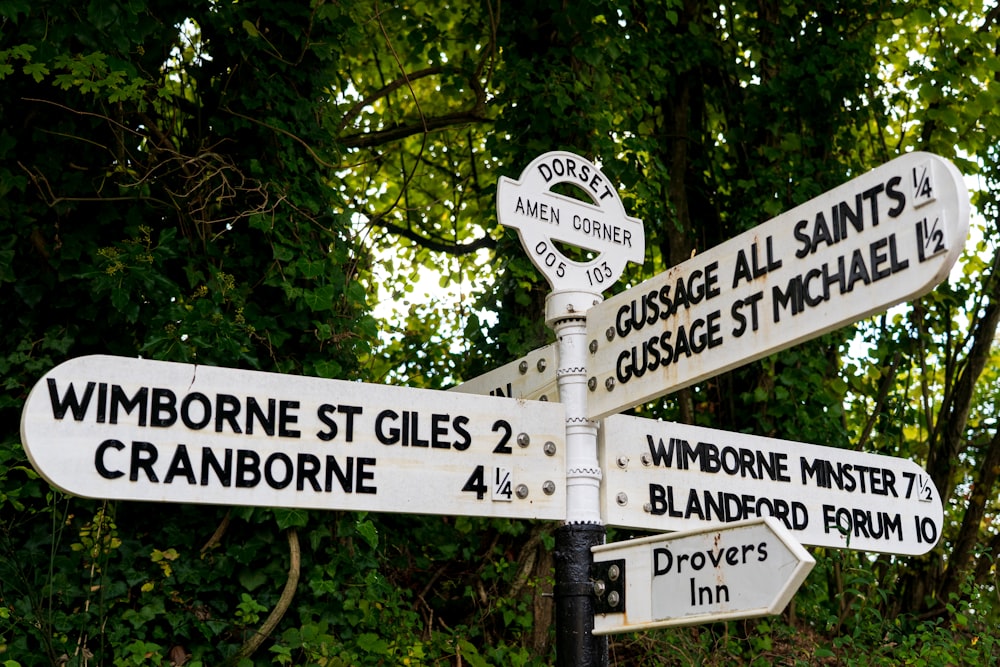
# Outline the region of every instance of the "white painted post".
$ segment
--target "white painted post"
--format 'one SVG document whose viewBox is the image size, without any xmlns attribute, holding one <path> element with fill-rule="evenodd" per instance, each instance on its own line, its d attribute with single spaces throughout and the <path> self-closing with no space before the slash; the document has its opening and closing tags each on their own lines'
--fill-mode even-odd
<svg viewBox="0 0 1000 667">
<path fill-rule="evenodd" d="M 586 310 L 602 301 L 602 295 L 586 292 L 559 291 L 551 293 L 546 299 L 546 323 L 556 333 L 558 356 L 557 383 L 560 399 L 566 411 L 567 483 L 567 524 L 602 524 L 600 494 L 602 475 L 598 454 L 598 425 L 587 417 L 588 398 L 587 375 L 587 339 Z"/>
</svg>

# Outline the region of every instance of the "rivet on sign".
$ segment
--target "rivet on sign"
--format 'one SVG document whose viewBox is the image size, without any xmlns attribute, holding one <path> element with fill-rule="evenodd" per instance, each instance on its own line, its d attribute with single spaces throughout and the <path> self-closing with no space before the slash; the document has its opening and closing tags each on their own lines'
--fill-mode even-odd
<svg viewBox="0 0 1000 667">
<path fill-rule="evenodd" d="M 619 506 L 623 506 L 627 505 L 628 501 L 627 494 L 623 492 L 619 492 L 616 497 L 616 501 Z"/>
<path fill-rule="evenodd" d="M 544 453 L 549 456 L 554 456 L 557 450 L 555 443 L 551 441 L 548 441 L 544 444 L 543 449 Z"/>
<path fill-rule="evenodd" d="M 615 581 L 619 578 L 620 574 L 620 569 L 618 565 L 613 564 L 609 566 L 608 572 L 608 576 L 611 581 Z"/>
<path fill-rule="evenodd" d="M 527 485 L 521 484 L 516 486 L 515 493 L 519 499 L 523 499 L 528 496 L 529 492 Z"/>
<path fill-rule="evenodd" d="M 549 400 L 547 396 L 547 395 L 543 395 L 538 399 L 541 401 L 547 402 Z"/>
<path fill-rule="evenodd" d="M 526 373 L 528 369 L 528 365 L 527 361 L 522 360 L 519 364 L 518 369 L 521 374 L 525 374 Z"/>
<path fill-rule="evenodd" d="M 643 465 L 648 467 L 652 464 L 652 460 L 650 455 L 646 453 L 641 455 L 640 460 Z"/>
<path fill-rule="evenodd" d="M 624 470 L 627 466 L 629 460 L 628 457 L 623 455 L 617 458 L 617 465 Z"/>
<path fill-rule="evenodd" d="M 547 363 L 545 359 L 544 358 L 540 358 L 537 362 L 536 366 L 538 371 L 542 372 L 546 369 Z"/>
<path fill-rule="evenodd" d="M 517 437 L 517 444 L 522 447 L 527 447 L 530 443 L 530 436 L 526 433 L 520 433 Z"/>
<path fill-rule="evenodd" d="M 613 391 L 615 385 L 615 381 L 613 377 L 610 377 L 605 380 L 605 386 L 608 392 L 609 391 Z"/>
<path fill-rule="evenodd" d="M 595 377 L 591 377 L 590 379 L 589 377 L 587 384 L 588 388 L 591 392 L 595 391 L 597 384 L 597 380 Z"/>
<path fill-rule="evenodd" d="M 652 509 L 652 507 L 651 503 L 644 503 L 643 508 L 644 512 L 650 513 Z"/>
<path fill-rule="evenodd" d="M 589 350 L 592 354 L 597 352 L 598 348 L 598 343 L 596 339 L 595 340 L 591 340 L 589 344 Z"/>
<path fill-rule="evenodd" d="M 551 481 L 547 481 L 543 483 L 542 490 L 547 495 L 553 495 L 556 489 L 555 483 Z"/>
<path fill-rule="evenodd" d="M 598 597 L 603 596 L 606 591 L 606 583 L 602 580 L 596 580 L 593 584 L 593 588 L 594 592 Z"/>
<path fill-rule="evenodd" d="M 616 607 L 620 601 L 620 596 L 618 591 L 611 591 L 608 595 L 607 604 L 612 607 Z"/>
<path fill-rule="evenodd" d="M 614 327 L 609 327 L 606 331 L 606 336 L 608 341 L 610 341 L 614 339 L 615 335 L 615 331 Z"/>
</svg>

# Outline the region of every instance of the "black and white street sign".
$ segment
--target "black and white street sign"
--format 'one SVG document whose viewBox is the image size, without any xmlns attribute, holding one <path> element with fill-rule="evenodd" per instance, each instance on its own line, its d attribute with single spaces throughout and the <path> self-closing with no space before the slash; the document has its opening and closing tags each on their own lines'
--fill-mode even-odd
<svg viewBox="0 0 1000 667">
<path fill-rule="evenodd" d="M 528 255 L 553 288 L 546 301 L 546 319 L 558 342 L 444 392 L 108 356 L 74 358 L 54 368 L 34 386 L 22 410 L 22 442 L 34 468 L 54 486 L 74 495 L 109 499 L 557 520 L 566 523 L 555 536 L 563 566 L 558 571 L 556 616 L 573 622 L 557 631 L 557 650 L 597 655 L 601 646 L 581 636 L 602 634 L 775 614 L 786 605 L 815 562 L 800 544 L 914 555 L 930 551 L 943 533 L 943 509 L 937 490 L 921 467 L 904 459 L 623 416 L 616 413 L 822 334 L 928 292 L 948 275 L 966 241 L 971 204 L 961 175 L 951 163 L 927 152 L 904 155 L 601 303 L 603 292 L 619 279 L 627 262 L 643 261 L 643 223 L 627 215 L 615 184 L 594 164 L 568 152 L 550 152 L 531 161 L 518 181 L 501 177 L 497 186 L 497 219 L 516 230 Z M 674 534 L 592 547 L 605 533 L 601 523 Z M 596 600 L 583 594 L 593 583 Z"/>
<path fill-rule="evenodd" d="M 45 375 L 34 387 L 23 410 L 21 427 L 24 446 L 35 469 L 53 485 L 73 495 L 114 499 L 562 520 L 565 516 L 565 418 L 561 404 L 459 394 L 444 395 L 437 391 L 108 356 L 91 356 L 68 360 Z"/>
<path fill-rule="evenodd" d="M 554 345 L 548 345 L 531 352 L 520 359 L 471 379 L 450 389 L 449 391 L 482 395 L 498 396 L 528 400 L 559 401 L 556 372 L 556 349 Z"/>
<path fill-rule="evenodd" d="M 595 617 L 594 634 L 607 634 L 754 617 L 780 613 L 787 605 L 816 562 L 811 555 L 794 540 L 779 522 L 767 517 L 721 527 L 704 528 L 592 547 L 596 590 L 600 603 L 600 612 Z"/>
<path fill-rule="evenodd" d="M 593 163 L 571 153 L 556 151 L 541 155 L 525 168 L 519 182 L 502 176 L 497 183 L 497 218 L 503 225 L 515 228 L 532 262 L 547 279 L 554 290 L 583 290 L 599 293 L 617 282 L 628 261 L 642 263 L 644 255 L 644 236 L 642 222 L 627 215 L 615 184 Z M 574 261 L 559 248 L 559 243 L 588 251 L 594 255 L 584 261 Z M 552 189 L 569 185 L 572 192 L 581 194 L 587 202 Z"/>
<path fill-rule="evenodd" d="M 930 153 L 910 153 L 889 162 L 593 307 L 588 313 L 587 332 L 592 352 L 588 362 L 592 390 L 587 413 L 593 419 L 616 413 L 856 321 L 898 303 L 925 294 L 945 278 L 962 251 L 967 237 L 970 207 L 968 193 L 960 173 L 950 162 Z"/>
<path fill-rule="evenodd" d="M 602 427 L 603 515 L 608 524 L 654 531 L 682 530 L 769 516 L 782 523 L 798 542 L 809 545 L 911 555 L 926 553 L 938 542 L 944 525 L 941 498 L 926 471 L 908 459 L 619 415 L 606 418 Z"/>
</svg>

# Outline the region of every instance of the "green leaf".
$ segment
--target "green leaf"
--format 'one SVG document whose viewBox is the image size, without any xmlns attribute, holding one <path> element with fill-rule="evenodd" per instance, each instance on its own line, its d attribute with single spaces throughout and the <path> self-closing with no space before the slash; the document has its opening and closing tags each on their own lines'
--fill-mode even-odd
<svg viewBox="0 0 1000 667">
<path fill-rule="evenodd" d="M 267 575 L 262 571 L 258 569 L 242 569 L 239 575 L 239 581 L 242 586 L 249 591 L 253 591 L 268 581 Z"/>
<path fill-rule="evenodd" d="M 332 306 L 337 292 L 333 286 L 328 285 L 322 287 L 310 290 L 304 290 L 303 294 L 303 298 L 307 306 L 314 311 L 318 311 L 329 310 Z"/>
<path fill-rule="evenodd" d="M 358 519 L 355 523 L 355 529 L 365 540 L 372 549 L 376 549 L 378 545 L 378 533 L 377 529 L 369 519 Z"/>
<path fill-rule="evenodd" d="M 23 72 L 31 76 L 36 83 L 40 83 L 50 71 L 44 63 L 28 63 L 23 68 Z"/>
<path fill-rule="evenodd" d="M 363 633 L 357 637 L 356 641 L 359 647 L 363 650 L 369 653 L 373 653 L 379 655 L 388 655 L 388 644 L 384 639 L 373 633 Z"/>
<path fill-rule="evenodd" d="M 279 528 L 283 530 L 294 527 L 297 528 L 302 528 L 306 526 L 308 522 L 308 513 L 306 510 L 294 508 L 274 508 L 273 512 Z"/>
</svg>

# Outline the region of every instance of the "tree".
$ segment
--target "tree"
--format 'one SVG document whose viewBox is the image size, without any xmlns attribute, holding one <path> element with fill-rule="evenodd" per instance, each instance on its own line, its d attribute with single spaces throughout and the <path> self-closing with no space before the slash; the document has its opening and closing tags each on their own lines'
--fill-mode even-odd
<svg viewBox="0 0 1000 667">
<path fill-rule="evenodd" d="M 645 221 L 649 257 L 620 283 L 639 281 L 909 149 L 933 150 L 979 178 L 974 204 L 983 221 L 960 276 L 918 303 L 862 325 L 866 353 L 846 354 L 853 331 L 840 331 L 637 409 L 638 413 L 826 445 L 858 447 L 913 458 L 925 464 L 947 504 L 946 531 L 934 553 L 917 560 L 827 551 L 783 624 L 752 623 L 621 638 L 613 650 L 628 663 L 682 661 L 669 652 L 680 649 L 702 664 L 720 649 L 728 662 L 815 648 L 874 663 L 895 658 L 977 660 L 997 649 L 989 627 L 996 513 L 998 440 L 992 364 L 998 313 L 995 284 L 998 171 L 998 9 L 925 3 L 759 2 L 456 4 L 302 3 L 72 3 L 0 1 L 0 227 L 0 298 L 3 302 L 0 464 L 0 656 L 32 664 L 182 660 L 340 664 L 435 661 L 457 656 L 472 664 L 547 662 L 546 592 L 552 526 L 467 519 L 164 506 L 152 527 L 146 507 L 64 497 L 34 475 L 19 444 L 18 413 L 30 386 L 60 360 L 95 352 L 436 387 L 470 377 L 548 341 L 540 315 L 546 289 L 511 235 L 495 223 L 495 183 L 546 150 L 565 149 L 595 159 L 622 186 L 628 212 Z M 476 287 L 457 306 L 413 304 L 391 325 L 372 317 L 374 281 L 402 300 L 427 266 Z M 953 628 L 979 642 L 948 639 Z"/>
</svg>

